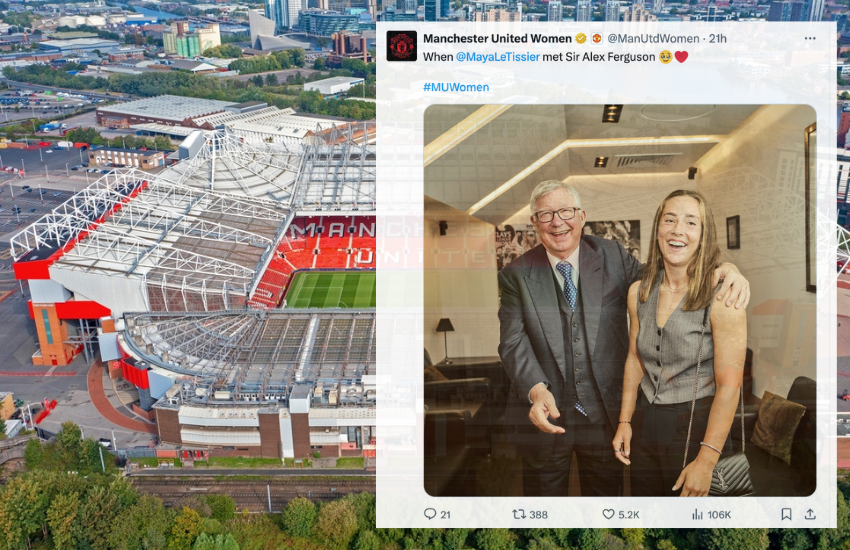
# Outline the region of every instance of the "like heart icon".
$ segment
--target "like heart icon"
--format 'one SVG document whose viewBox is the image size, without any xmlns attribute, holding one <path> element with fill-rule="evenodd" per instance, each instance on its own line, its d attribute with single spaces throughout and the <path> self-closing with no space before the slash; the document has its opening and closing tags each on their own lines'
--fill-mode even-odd
<svg viewBox="0 0 850 550">
<path fill-rule="evenodd" d="M 603 514 L 606 519 L 611 519 L 614 515 L 615 511 L 612 509 L 603 509 Z"/>
<path fill-rule="evenodd" d="M 688 52 L 684 51 L 676 51 L 675 53 L 675 57 L 678 62 L 683 63 L 687 60 L 688 56 Z"/>
</svg>

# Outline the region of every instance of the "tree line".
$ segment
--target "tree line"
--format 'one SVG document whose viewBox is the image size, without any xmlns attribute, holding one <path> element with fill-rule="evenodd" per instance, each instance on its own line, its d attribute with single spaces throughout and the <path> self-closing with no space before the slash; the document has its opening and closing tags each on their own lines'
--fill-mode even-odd
<svg viewBox="0 0 850 550">
<path fill-rule="evenodd" d="M 71 75 L 68 71 L 76 69 L 54 69 L 50 66 L 33 64 L 26 67 L 16 68 L 10 66 L 3 68 L 3 75 L 10 80 L 48 86 L 80 90 L 102 89 L 108 86 L 108 79 L 101 77 Z"/>
<path fill-rule="evenodd" d="M 165 94 L 236 102 L 262 101 L 279 108 L 293 108 L 301 112 L 362 120 L 370 120 L 376 118 L 376 107 L 374 103 L 355 100 L 323 100 L 321 95 L 316 92 L 306 92 L 299 90 L 293 94 L 288 89 L 285 94 L 279 92 L 284 90 L 257 89 L 258 85 L 274 86 L 276 79 L 261 78 L 259 82 L 244 82 L 233 79 L 217 79 L 178 71 L 146 73 L 138 75 L 124 74 L 112 74 L 108 78 L 73 75 L 69 75 L 66 70 L 54 70 L 48 66 L 33 65 L 19 69 L 11 67 L 3 68 L 3 74 L 11 80 L 36 84 L 84 90 L 102 89 L 142 97 L 150 97 Z M 344 60 L 343 68 L 332 72 L 334 76 L 365 76 L 367 81 L 366 96 L 374 96 L 374 63 L 366 64 L 359 60 Z M 274 52 L 270 57 L 277 60 L 278 66 L 282 63 L 303 64 L 303 50 L 289 50 L 282 52 Z M 286 81 L 294 84 L 304 81 L 295 77 Z M 359 89 L 352 93 L 362 96 L 363 90 Z M 257 58 L 247 58 L 234 61 L 244 61 Z"/>
<path fill-rule="evenodd" d="M 279 70 L 297 67 L 304 67 L 305 63 L 305 50 L 298 48 L 284 50 L 273 52 L 269 55 L 255 56 L 245 58 L 237 59 L 230 63 L 229 68 L 237 71 L 241 74 L 252 74 Z"/>
<path fill-rule="evenodd" d="M 248 514 L 239 510 L 228 495 L 207 494 L 189 497 L 174 507 L 166 507 L 159 498 L 140 493 L 118 475 L 118 466 L 123 464 L 91 439 L 82 440 L 79 427 L 67 421 L 51 443 L 29 440 L 25 452 L 26 471 L 16 473 L 0 490 L 0 550 L 50 549 L 125 550 L 325 550 L 579 550 L 627 549 L 660 550 L 793 550 L 850 548 L 850 484 L 839 478 L 837 500 L 838 529 L 557 529 L 553 528 L 491 529 L 376 528 L 375 495 L 370 493 L 350 494 L 332 502 L 318 503 L 302 497 L 291 500 L 279 514 Z"/>
</svg>

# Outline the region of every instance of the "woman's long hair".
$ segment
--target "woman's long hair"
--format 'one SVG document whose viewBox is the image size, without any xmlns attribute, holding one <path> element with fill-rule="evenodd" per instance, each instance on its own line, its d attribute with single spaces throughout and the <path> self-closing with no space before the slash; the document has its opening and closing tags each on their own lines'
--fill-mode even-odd
<svg viewBox="0 0 850 550">
<path fill-rule="evenodd" d="M 714 295 L 714 289 L 711 283 L 721 253 L 717 243 L 717 233 L 714 218 L 709 205 L 702 194 L 696 191 L 681 189 L 672 192 L 664 199 L 658 208 L 653 221 L 651 246 L 642 277 L 639 295 L 640 302 L 646 302 L 652 289 L 661 279 L 664 267 L 662 254 L 657 239 L 660 222 L 667 202 L 675 197 L 689 197 L 695 199 L 699 204 L 702 227 L 699 246 L 687 269 L 689 279 L 688 290 L 682 309 L 688 311 L 703 309 L 709 305 Z"/>
</svg>

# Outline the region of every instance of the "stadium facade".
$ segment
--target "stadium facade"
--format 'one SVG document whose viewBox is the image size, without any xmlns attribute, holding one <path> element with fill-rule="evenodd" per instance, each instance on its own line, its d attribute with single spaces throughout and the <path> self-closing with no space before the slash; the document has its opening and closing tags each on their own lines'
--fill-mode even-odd
<svg viewBox="0 0 850 550">
<path fill-rule="evenodd" d="M 308 143 L 289 145 L 250 141 L 228 129 L 194 132 L 180 145 L 177 164 L 153 175 L 131 168 L 109 173 L 12 238 L 15 277 L 28 281 L 31 293 L 30 312 L 37 329 L 39 346 L 32 363 L 45 366 L 67 365 L 80 353 L 90 362 L 100 356 L 113 377 L 121 375 L 139 389 L 136 413 L 156 420 L 161 442 L 187 450 L 216 448 L 253 456 L 301 458 L 319 450 L 323 456 L 368 456 L 374 453 L 375 399 L 375 153 L 373 124 L 353 124 L 316 129 Z M 299 298 L 287 304 L 293 283 L 300 278 Z"/>
</svg>

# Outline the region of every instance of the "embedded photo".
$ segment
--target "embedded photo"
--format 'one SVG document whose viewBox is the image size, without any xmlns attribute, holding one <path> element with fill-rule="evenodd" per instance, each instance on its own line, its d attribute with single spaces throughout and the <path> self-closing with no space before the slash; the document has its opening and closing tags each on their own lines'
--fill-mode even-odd
<svg viewBox="0 0 850 550">
<path fill-rule="evenodd" d="M 816 296 L 810 283 L 814 269 L 813 239 L 808 238 L 808 131 L 815 122 L 815 111 L 807 105 L 597 105 L 513 105 L 494 113 L 490 105 L 432 105 L 424 113 L 425 181 L 424 486 L 430 496 L 808 496 L 816 489 Z"/>
</svg>

